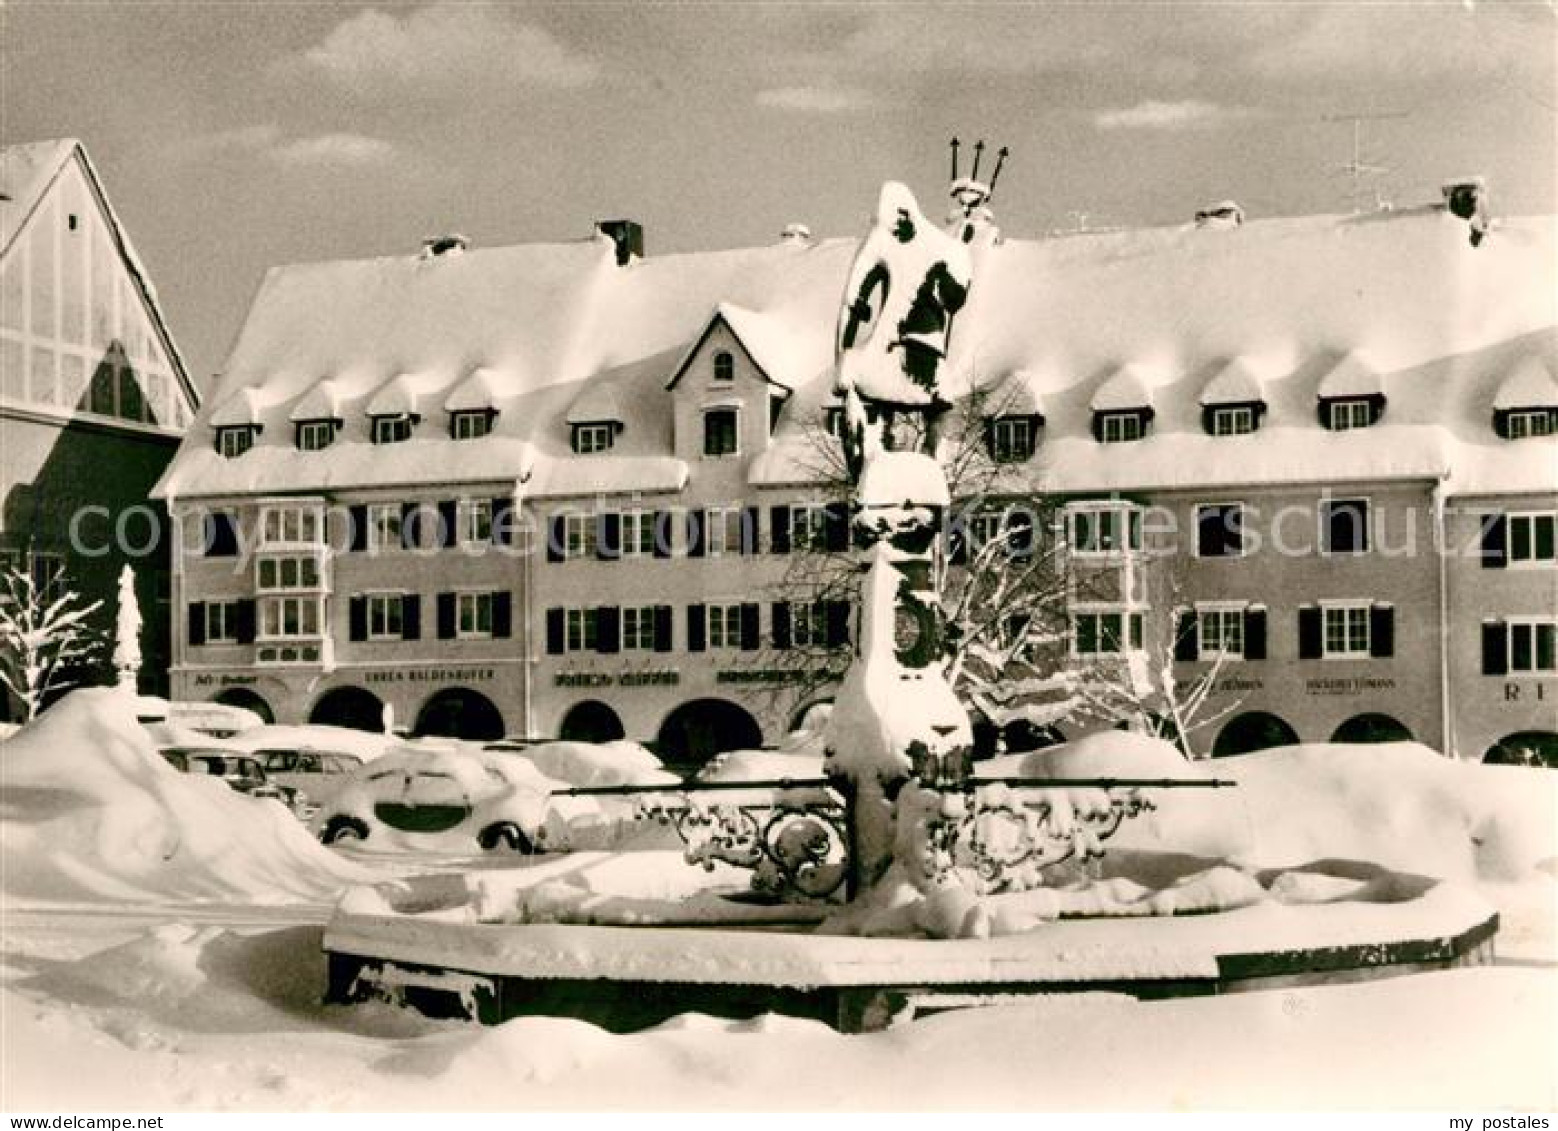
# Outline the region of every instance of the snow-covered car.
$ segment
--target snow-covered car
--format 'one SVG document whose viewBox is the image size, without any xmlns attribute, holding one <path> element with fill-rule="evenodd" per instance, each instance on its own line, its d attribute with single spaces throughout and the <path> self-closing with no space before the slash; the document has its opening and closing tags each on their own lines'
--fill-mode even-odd
<svg viewBox="0 0 1558 1131">
<path fill-rule="evenodd" d="M 314 819 L 315 832 L 326 845 L 356 839 L 376 848 L 458 851 L 474 848 L 529 853 L 566 849 L 569 811 L 581 808 L 580 800 L 548 796 L 564 784 L 543 776 L 529 761 L 472 749 L 433 749 L 408 746 L 391 752 L 360 768 Z"/>
<path fill-rule="evenodd" d="M 279 786 L 304 792 L 318 806 L 327 806 L 365 764 L 364 760 L 352 753 L 304 748 L 261 748 L 253 751 L 254 757 L 259 760 L 269 780 Z"/>
<path fill-rule="evenodd" d="M 302 790 L 271 781 L 259 760 L 250 755 L 223 748 L 171 746 L 160 748 L 159 753 L 173 768 L 185 773 L 217 777 L 235 791 L 256 797 L 271 798 L 280 801 L 296 814 L 306 819 L 312 807 L 307 795 Z"/>
</svg>

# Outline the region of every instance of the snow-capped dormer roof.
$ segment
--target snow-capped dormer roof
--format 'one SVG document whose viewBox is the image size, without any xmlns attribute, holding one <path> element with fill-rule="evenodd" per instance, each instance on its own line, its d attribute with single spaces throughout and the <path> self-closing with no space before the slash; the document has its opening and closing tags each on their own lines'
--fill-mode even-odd
<svg viewBox="0 0 1558 1131">
<path fill-rule="evenodd" d="M 1131 364 L 1121 367 L 1096 390 L 1091 398 L 1090 407 L 1095 412 L 1124 411 L 1153 407 L 1152 396 L 1140 370 Z"/>
<path fill-rule="evenodd" d="M 230 427 L 240 427 L 261 424 L 263 402 L 258 391 L 252 388 L 243 388 L 216 407 L 209 419 L 210 425 L 215 428 Z"/>
<path fill-rule="evenodd" d="M 1494 411 L 1542 408 L 1558 408 L 1558 382 L 1543 359 L 1534 355 L 1529 355 L 1520 361 L 1498 387 L 1493 404 Z"/>
<path fill-rule="evenodd" d="M 386 383 L 377 390 L 366 406 L 366 413 L 370 416 L 391 416 L 418 414 L 419 392 L 415 377 L 408 373 L 402 373 Z"/>
<path fill-rule="evenodd" d="M 295 403 L 289 414 L 289 421 L 294 422 L 337 419 L 341 417 L 339 385 L 335 380 L 325 379 L 310 388 L 306 394 Z"/>
<path fill-rule="evenodd" d="M 625 423 L 625 418 L 613 389 L 608 384 L 596 383 L 586 383 L 585 387 L 570 405 L 565 417 L 565 422 L 570 425 L 597 423 Z"/>
<path fill-rule="evenodd" d="M 1204 407 L 1233 404 L 1245 404 L 1264 401 L 1264 395 L 1261 383 L 1253 374 L 1242 358 L 1234 358 L 1221 368 L 1208 382 L 1199 395 L 1199 403 Z"/>
<path fill-rule="evenodd" d="M 466 378 L 454 387 L 444 401 L 443 407 L 446 412 L 472 412 L 495 409 L 496 391 L 498 385 L 497 374 L 489 367 L 477 367 Z"/>
<path fill-rule="evenodd" d="M 1361 353 L 1355 351 L 1347 354 L 1329 370 L 1319 384 L 1317 395 L 1321 398 L 1356 397 L 1383 395 L 1383 384 L 1379 373 Z"/>
<path fill-rule="evenodd" d="M 680 360 L 667 384 L 667 388 L 674 388 L 703 346 L 713 328 L 723 322 L 765 378 L 786 394 L 820 373 L 830 360 L 825 349 L 819 352 L 819 344 L 829 340 L 816 332 L 816 327 L 799 328 L 779 317 L 754 311 L 728 302 L 721 302 L 716 307 L 704 331 Z"/>
<path fill-rule="evenodd" d="M 988 416 L 1043 416 L 1039 374 L 1030 370 L 1020 369 L 1012 372 L 992 390 L 986 402 Z"/>
</svg>

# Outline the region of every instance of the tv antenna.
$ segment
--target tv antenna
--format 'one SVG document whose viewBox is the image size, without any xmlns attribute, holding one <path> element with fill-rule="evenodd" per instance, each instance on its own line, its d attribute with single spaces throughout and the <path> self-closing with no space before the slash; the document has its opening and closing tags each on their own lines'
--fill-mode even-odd
<svg viewBox="0 0 1558 1131">
<path fill-rule="evenodd" d="M 1351 160 L 1339 166 L 1339 170 L 1352 178 L 1352 206 L 1355 213 L 1363 211 L 1363 182 L 1366 177 L 1380 176 L 1391 171 L 1389 166 L 1365 163 L 1363 159 L 1363 122 L 1403 118 L 1409 116 L 1407 111 L 1385 111 L 1368 113 L 1360 112 L 1341 113 L 1324 115 L 1321 120 L 1328 122 L 1351 122 L 1353 129 L 1353 143 Z"/>
</svg>

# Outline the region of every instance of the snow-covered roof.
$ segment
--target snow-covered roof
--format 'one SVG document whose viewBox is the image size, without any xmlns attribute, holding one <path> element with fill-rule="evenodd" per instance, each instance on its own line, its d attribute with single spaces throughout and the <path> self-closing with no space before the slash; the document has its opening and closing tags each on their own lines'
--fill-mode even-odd
<svg viewBox="0 0 1558 1131">
<path fill-rule="evenodd" d="M 244 388 L 239 390 L 218 405 L 210 414 L 209 422 L 212 427 L 229 427 L 262 424 L 264 402 L 261 391 L 254 388 Z"/>
<path fill-rule="evenodd" d="M 1201 405 L 1206 406 L 1259 402 L 1264 399 L 1260 381 L 1255 377 L 1245 359 L 1235 357 L 1217 371 L 1202 390 L 1198 399 Z"/>
<path fill-rule="evenodd" d="M 1045 380 L 1039 373 L 1024 369 L 1012 372 L 991 391 L 985 402 L 986 414 L 998 416 L 1023 416 L 1043 414 L 1041 389 Z"/>
<path fill-rule="evenodd" d="M 397 416 L 418 414 L 421 403 L 423 380 L 413 373 L 401 373 L 380 387 L 368 401 L 365 411 L 368 416 Z"/>
<path fill-rule="evenodd" d="M 905 451 L 884 451 L 867 461 L 857 489 L 858 500 L 863 507 L 934 506 L 947 506 L 949 502 L 948 486 L 944 470 L 934 459 L 925 454 Z"/>
<path fill-rule="evenodd" d="M 293 406 L 288 416 L 292 422 L 337 419 L 341 417 L 340 402 L 340 390 L 337 382 L 330 379 L 324 379 L 309 389 Z"/>
<path fill-rule="evenodd" d="M 608 422 L 624 423 L 626 419 L 612 387 L 606 383 L 592 382 L 587 384 L 570 406 L 565 419 L 569 425 Z"/>
<path fill-rule="evenodd" d="M 956 317 L 945 371 L 947 395 L 959 397 L 1001 375 L 1022 372 L 1048 423 L 1036 457 L 1002 472 L 1023 477 L 1023 488 L 1076 492 L 1448 474 L 1448 490 L 1552 490 L 1553 439 L 1500 440 L 1489 421 L 1498 386 L 1527 356 L 1558 357 L 1552 294 L 1558 293 L 1558 244 L 1553 217 L 1505 218 L 1478 249 L 1467 245 L 1463 224 L 1435 207 L 1376 214 L 1248 221 L 1235 239 L 1209 239 L 1187 226 L 976 246 L 970 299 Z M 857 244 L 847 240 L 644 258 L 620 269 L 608 243 L 590 241 L 474 250 L 450 259 L 395 258 L 274 268 L 262 286 L 218 387 L 221 402 L 244 387 L 264 390 L 262 416 L 279 415 L 326 373 L 342 382 L 344 429 L 330 449 L 299 455 L 288 429 L 268 428 L 251 452 L 224 461 L 197 426 L 159 485 L 161 495 L 214 496 L 244 492 L 528 480 L 530 494 L 633 488 L 647 465 L 663 485 L 685 477 L 671 453 L 673 394 L 666 381 L 720 316 L 759 362 L 796 381 L 767 447 L 745 456 L 748 483 L 764 488 L 818 479 L 817 426 L 832 386 L 831 359 L 839 296 Z M 389 449 L 370 445 L 365 402 L 399 373 L 419 373 L 434 405 L 468 377 L 473 358 L 494 371 L 495 433 L 480 445 L 423 435 Z M 1268 408 L 1257 434 L 1212 438 L 1202 430 L 1201 401 L 1234 358 L 1255 377 Z M 610 452 L 578 456 L 568 446 L 570 410 L 602 387 L 632 419 Z M 1366 393 L 1389 391 L 1387 422 L 1353 432 L 1326 432 L 1314 419 L 1316 396 Z M 1152 431 L 1127 449 L 1097 443 L 1090 431 L 1095 407 L 1153 407 Z M 792 362 L 775 362 L 762 330 L 770 328 Z"/>
<path fill-rule="evenodd" d="M 831 363 L 831 354 L 827 348 L 828 339 L 821 338 L 806 327 L 797 326 L 776 315 L 757 312 L 730 302 L 721 302 L 716 307 L 703 333 L 685 352 L 667 382 L 668 389 L 674 387 L 686 371 L 714 327 L 722 323 L 728 328 L 766 379 L 788 393 L 807 380 L 815 377 Z"/>
<path fill-rule="evenodd" d="M 1546 360 L 1534 354 L 1523 358 L 1499 385 L 1493 401 L 1493 409 L 1498 411 L 1525 408 L 1558 408 L 1558 385 Z"/>
<path fill-rule="evenodd" d="M 451 413 L 488 410 L 496 407 L 497 391 L 503 381 L 502 376 L 488 367 L 477 367 L 447 395 L 443 404 L 444 411 Z"/>
</svg>

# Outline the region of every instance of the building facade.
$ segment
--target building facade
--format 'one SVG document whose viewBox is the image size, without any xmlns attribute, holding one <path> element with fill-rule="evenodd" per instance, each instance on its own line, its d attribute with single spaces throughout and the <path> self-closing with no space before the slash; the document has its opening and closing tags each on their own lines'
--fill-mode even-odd
<svg viewBox="0 0 1558 1131">
<path fill-rule="evenodd" d="M 789 235 L 771 248 L 646 258 L 636 225 L 612 224 L 584 242 L 472 251 L 449 239 L 405 257 L 280 268 L 269 273 L 214 394 L 158 488 L 182 529 L 173 596 L 183 615 L 173 679 L 178 695 L 251 705 L 276 717 L 493 737 L 502 734 L 650 740 L 679 765 L 782 736 L 848 662 L 852 630 L 846 587 L 819 583 L 809 564 L 847 550 L 849 516 L 838 506 L 839 452 L 828 430 L 834 306 L 855 245 Z M 1224 755 L 1285 742 L 1413 737 L 1460 758 L 1552 746 L 1557 685 L 1558 581 L 1552 531 L 1558 504 L 1558 368 L 1552 218 L 1507 220 L 1476 248 L 1442 208 L 1020 242 L 979 235 L 970 303 L 957 320 L 947 370 L 984 418 L 978 431 L 1004 499 L 1056 501 L 1063 520 L 1033 532 L 1094 581 L 1070 599 L 1065 664 L 1169 651 L 1183 680 L 1212 671 L 1222 723 L 1202 745 Z"/>
<path fill-rule="evenodd" d="M 151 489 L 172 458 L 196 407 L 196 395 L 145 272 L 83 147 L 73 140 L 6 146 L 0 153 L 0 506 L 0 553 L 8 565 L 30 570 L 42 591 L 76 590 L 85 601 L 103 601 L 96 627 L 112 628 L 118 573 L 127 562 L 135 568 L 143 619 L 144 691 L 166 693 L 163 675 L 171 662 L 170 556 L 162 537 L 166 517 L 148 501 Z"/>
</svg>

